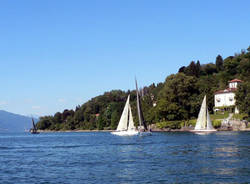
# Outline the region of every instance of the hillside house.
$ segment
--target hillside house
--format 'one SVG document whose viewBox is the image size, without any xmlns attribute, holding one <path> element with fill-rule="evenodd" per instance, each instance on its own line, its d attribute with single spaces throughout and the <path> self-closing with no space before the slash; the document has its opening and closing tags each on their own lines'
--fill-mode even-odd
<svg viewBox="0 0 250 184">
<path fill-rule="evenodd" d="M 217 111 L 221 109 L 221 108 L 234 107 L 234 111 L 235 113 L 239 113 L 239 111 L 235 105 L 236 103 L 235 97 L 235 93 L 237 89 L 238 84 L 242 82 L 242 81 L 238 79 L 234 79 L 234 80 L 229 81 L 229 87 L 227 89 L 216 91 L 215 94 L 214 98 L 215 106 L 214 110 Z"/>
</svg>

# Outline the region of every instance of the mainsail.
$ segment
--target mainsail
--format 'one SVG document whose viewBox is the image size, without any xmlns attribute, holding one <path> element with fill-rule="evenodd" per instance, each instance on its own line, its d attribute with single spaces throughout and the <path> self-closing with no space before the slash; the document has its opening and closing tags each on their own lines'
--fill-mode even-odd
<svg viewBox="0 0 250 184">
<path fill-rule="evenodd" d="M 37 132 L 37 127 L 36 127 L 33 117 L 32 119 L 32 124 L 33 128 L 30 129 L 30 132 L 33 134 L 39 134 L 38 130 Z"/>
<path fill-rule="evenodd" d="M 33 118 L 32 117 L 33 130 L 33 131 L 37 131 L 35 123 Z"/>
<path fill-rule="evenodd" d="M 132 113 L 131 107 L 129 103 L 129 101 L 130 95 L 129 95 L 126 102 L 124 109 L 117 128 L 116 131 L 111 132 L 111 134 L 122 136 L 131 136 L 139 134 L 134 125 Z"/>
<path fill-rule="evenodd" d="M 198 130 L 205 129 L 206 125 L 206 96 L 205 96 L 202 103 L 198 117 L 195 128 L 195 130 Z"/>
<path fill-rule="evenodd" d="M 147 132 L 148 129 L 145 121 L 144 120 L 143 114 L 141 110 L 141 104 L 139 91 L 138 90 L 137 81 L 135 78 L 136 86 L 137 100 L 137 105 L 138 115 L 140 128 L 143 124 L 144 128 L 144 130 L 146 130 Z"/>
<path fill-rule="evenodd" d="M 135 130 L 136 129 L 134 125 L 132 113 L 130 103 L 129 106 L 129 120 L 128 131 L 131 130 Z"/>
<path fill-rule="evenodd" d="M 202 103 L 198 117 L 195 128 L 195 130 L 214 130 L 209 114 L 206 103 L 206 96 L 205 96 Z"/>
<path fill-rule="evenodd" d="M 123 110 L 122 115 L 119 122 L 118 126 L 116 130 L 118 131 L 122 131 L 127 130 L 128 124 L 129 108 L 129 103 L 130 95 L 129 95 L 126 102 L 125 106 Z"/>
<path fill-rule="evenodd" d="M 212 124 L 208 110 L 207 108 L 207 130 L 214 130 L 214 126 L 213 128 Z"/>
</svg>

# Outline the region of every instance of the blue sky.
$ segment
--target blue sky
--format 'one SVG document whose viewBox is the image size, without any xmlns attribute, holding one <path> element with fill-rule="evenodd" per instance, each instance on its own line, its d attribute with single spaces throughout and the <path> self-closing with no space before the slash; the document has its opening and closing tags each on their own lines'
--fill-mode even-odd
<svg viewBox="0 0 250 184">
<path fill-rule="evenodd" d="M 226 57 L 247 48 L 250 44 L 250 1 L 246 0 L 213 0 L 209 1 L 195 0 L 188 1 L 148 0 L 70 0 L 66 1 L 60 0 L 14 0 L 10 1 L 4 0 L 0 3 L 0 82 L 1 86 L 0 95 L 0 109 L 25 115 L 35 114 L 40 115 L 53 114 L 66 108 L 70 109 L 96 96 L 113 89 L 131 90 L 135 88 L 134 78 L 136 74 L 140 87 L 154 83 L 163 82 L 169 74 L 176 73 L 181 66 L 187 65 L 193 60 L 203 63 L 213 62 L 218 54 Z"/>
</svg>

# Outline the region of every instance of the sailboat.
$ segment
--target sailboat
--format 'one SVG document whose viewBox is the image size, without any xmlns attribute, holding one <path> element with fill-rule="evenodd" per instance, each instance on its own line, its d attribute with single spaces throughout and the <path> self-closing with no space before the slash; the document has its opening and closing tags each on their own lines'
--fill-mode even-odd
<svg viewBox="0 0 250 184">
<path fill-rule="evenodd" d="M 129 101 L 130 99 L 130 94 L 128 97 L 124 108 L 117 128 L 116 131 L 111 132 L 111 134 L 122 136 L 130 136 L 137 135 L 138 133 L 134 124 L 131 108 Z"/>
<path fill-rule="evenodd" d="M 39 131 L 38 133 L 33 117 L 32 119 L 32 124 L 33 128 L 30 129 L 30 133 L 33 134 L 39 134 Z"/>
<path fill-rule="evenodd" d="M 136 86 L 137 102 L 138 120 L 139 118 L 139 134 L 142 135 L 151 135 L 150 129 L 149 131 L 148 128 L 144 119 L 144 118 L 141 108 L 141 100 L 140 95 L 138 89 L 137 80 L 135 79 Z"/>
<path fill-rule="evenodd" d="M 195 128 L 194 128 L 193 132 L 204 133 L 208 133 L 217 131 L 212 125 L 212 124 L 209 114 L 208 109 L 206 103 L 206 96 L 205 96 L 202 103 L 198 117 Z"/>
</svg>

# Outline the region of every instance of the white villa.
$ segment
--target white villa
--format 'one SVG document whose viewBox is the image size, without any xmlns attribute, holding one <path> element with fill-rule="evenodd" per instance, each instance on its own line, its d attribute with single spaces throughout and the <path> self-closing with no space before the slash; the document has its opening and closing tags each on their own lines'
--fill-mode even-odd
<svg viewBox="0 0 250 184">
<path fill-rule="evenodd" d="M 229 88 L 215 92 L 215 96 L 214 98 L 215 102 L 215 106 L 214 110 L 217 111 L 218 111 L 220 107 L 230 107 L 235 106 L 235 101 L 236 103 L 235 97 L 235 93 L 237 89 L 238 84 L 242 82 L 242 81 L 238 79 L 234 79 L 234 80 L 229 81 Z M 236 106 L 235 109 L 235 113 L 239 113 L 239 111 Z"/>
</svg>

